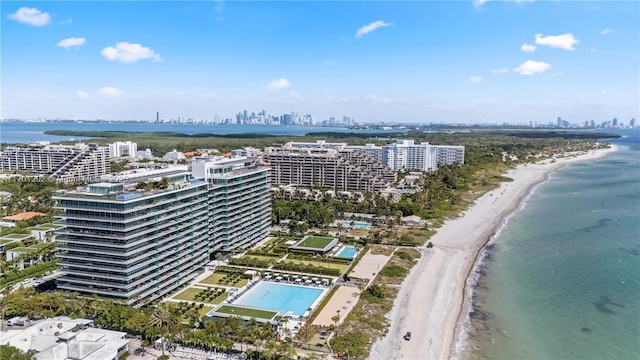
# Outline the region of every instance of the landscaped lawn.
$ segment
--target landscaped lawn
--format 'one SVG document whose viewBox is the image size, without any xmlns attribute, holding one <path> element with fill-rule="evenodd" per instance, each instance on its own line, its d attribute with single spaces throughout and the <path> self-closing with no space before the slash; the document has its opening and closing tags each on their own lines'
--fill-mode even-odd
<svg viewBox="0 0 640 360">
<path fill-rule="evenodd" d="M 190 301 L 194 301 L 195 295 L 196 295 L 202 291 L 203 289 L 191 287 L 190 287 L 185 290 L 178 294 L 178 295 L 174 296 L 174 299 Z"/>
<path fill-rule="evenodd" d="M 215 273 L 211 275 L 200 281 L 200 283 L 212 285 L 219 285 L 218 281 L 225 277 L 226 275 L 227 274 Z"/>
<path fill-rule="evenodd" d="M 9 234 L 1 237 L 9 239 L 25 239 L 31 237 L 31 235 L 29 234 Z"/>
<path fill-rule="evenodd" d="M 312 266 L 324 268 L 337 269 L 341 272 L 345 271 L 349 265 L 349 264 L 336 263 L 332 263 L 320 260 L 321 261 L 307 260 L 302 260 L 294 259 L 290 260 L 288 259 L 283 262 L 286 264 L 290 263 L 295 264 L 314 265 Z"/>
<path fill-rule="evenodd" d="M 207 313 L 213 309 L 213 307 L 205 306 L 201 309 L 199 309 L 199 313 L 201 317 L 204 317 Z"/>
<path fill-rule="evenodd" d="M 195 296 L 201 292 L 206 290 L 201 288 L 190 287 L 173 297 L 174 299 L 205 303 L 212 304 L 216 305 L 227 299 L 228 295 L 230 295 L 226 291 L 219 296 L 210 301 L 195 300 Z"/>
<path fill-rule="evenodd" d="M 13 240 L 4 240 L 0 239 L 0 245 L 3 245 L 13 242 Z"/>
<path fill-rule="evenodd" d="M 253 309 L 235 306 L 229 305 L 224 305 L 219 308 L 216 312 L 225 314 L 229 314 L 239 316 L 243 316 L 255 318 L 266 319 L 270 320 L 276 316 L 278 312 L 263 310 Z"/>
<path fill-rule="evenodd" d="M 46 229 L 57 229 L 62 228 L 62 226 L 53 224 L 38 224 L 40 225 L 36 225 L 35 228 Z"/>
<path fill-rule="evenodd" d="M 215 298 L 211 301 L 207 301 L 207 303 L 211 303 L 216 305 L 227 299 L 229 294 L 228 292 L 224 292 L 219 296 Z"/>
<path fill-rule="evenodd" d="M 235 283 L 230 283 L 225 285 L 218 282 L 220 280 L 226 277 L 227 275 L 228 274 L 220 273 L 215 273 L 200 281 L 200 284 L 212 285 L 223 286 L 235 287 L 239 288 L 247 284 L 248 280 L 244 278 Z"/>
<path fill-rule="evenodd" d="M 303 241 L 297 244 L 296 243 L 296 247 L 305 247 L 312 248 L 323 249 L 332 242 L 334 238 L 328 237 L 310 236 Z"/>
<path fill-rule="evenodd" d="M 280 259 L 281 257 L 282 256 L 274 257 L 267 256 L 251 255 L 244 255 L 246 256 L 242 256 L 240 259 L 244 260 L 247 259 L 257 258 L 259 262 L 260 261 L 274 261 L 274 262 Z"/>
</svg>

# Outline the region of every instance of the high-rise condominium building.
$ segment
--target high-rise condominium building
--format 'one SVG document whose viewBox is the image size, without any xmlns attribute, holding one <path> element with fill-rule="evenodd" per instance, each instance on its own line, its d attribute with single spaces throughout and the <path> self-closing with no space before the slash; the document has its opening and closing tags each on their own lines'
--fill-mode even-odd
<svg viewBox="0 0 640 360">
<path fill-rule="evenodd" d="M 382 146 L 377 146 L 373 144 L 368 144 L 364 146 L 346 146 L 347 149 L 352 149 L 365 154 L 379 161 L 394 170 L 410 170 L 433 171 L 437 170 L 438 165 L 451 164 L 464 164 L 464 146 L 456 146 L 434 145 L 424 142 L 417 144 L 412 140 L 398 140 L 394 143 Z"/>
<path fill-rule="evenodd" d="M 137 155 L 137 144 L 130 141 L 124 142 L 116 142 L 108 145 L 109 147 L 109 157 L 121 157 L 125 156 L 134 157 Z"/>
<path fill-rule="evenodd" d="M 159 298 L 189 281 L 202 271 L 211 254 L 220 251 L 229 251 L 241 247 L 247 248 L 264 239 L 269 234 L 271 207 L 269 196 L 270 180 L 268 167 L 255 165 L 252 158 L 238 157 L 234 158 L 211 158 L 194 164 L 191 173 L 184 166 L 148 171 L 138 170 L 122 173 L 107 179 L 114 181 L 93 184 L 84 189 L 64 193 L 54 197 L 61 212 L 60 223 L 66 227 L 58 232 L 59 250 L 63 274 L 58 280 L 58 288 L 87 295 L 94 294 L 133 305 L 139 305 Z"/>
<path fill-rule="evenodd" d="M 293 185 L 303 187 L 312 187 L 317 186 L 342 191 L 362 190 L 367 191 L 379 191 L 387 188 L 396 180 L 396 174 L 387 167 L 371 158 L 354 150 L 344 149 L 322 148 L 315 147 L 311 148 L 297 147 L 286 144 L 285 146 L 265 148 L 263 160 L 271 166 L 273 183 L 281 185 Z"/>
<path fill-rule="evenodd" d="M 32 172 L 37 175 L 50 176 L 59 180 L 67 180 L 96 178 L 109 172 L 110 166 L 108 159 L 108 148 L 91 143 L 87 144 L 80 143 L 73 145 L 54 145 L 19 147 L 7 147 L 0 155 L 0 166 L 3 171 L 15 170 Z"/>
</svg>

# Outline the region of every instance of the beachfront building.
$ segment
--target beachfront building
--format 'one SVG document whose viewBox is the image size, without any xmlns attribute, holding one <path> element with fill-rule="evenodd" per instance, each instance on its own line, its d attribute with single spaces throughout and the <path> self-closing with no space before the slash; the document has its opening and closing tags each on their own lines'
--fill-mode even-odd
<svg viewBox="0 0 640 360">
<path fill-rule="evenodd" d="M 59 223 L 65 226 L 57 235 L 63 275 L 58 280 L 58 288 L 87 295 L 95 294 L 134 305 L 139 305 L 159 298 L 191 280 L 200 273 L 212 254 L 219 251 L 231 251 L 239 247 L 249 247 L 264 239 L 269 233 L 271 207 L 269 199 L 269 168 L 264 166 L 255 166 L 252 158 L 241 157 L 237 158 L 213 158 L 195 164 L 190 173 L 185 166 L 126 173 L 112 178 L 113 182 L 103 182 L 55 196 L 57 206 L 62 212 Z"/>
<path fill-rule="evenodd" d="M 414 140 L 398 140 L 394 143 L 382 146 L 378 146 L 374 144 L 367 144 L 363 146 L 355 145 L 348 145 L 345 143 L 328 143 L 323 140 L 319 140 L 315 142 L 290 142 L 285 145 L 295 149 L 333 149 L 338 151 L 351 150 L 356 151 L 385 165 L 395 171 L 405 170 L 435 171 L 439 165 L 448 164 L 464 164 L 464 146 L 433 145 L 426 142 L 416 144 Z"/>
<path fill-rule="evenodd" d="M 109 157 L 121 157 L 125 156 L 134 157 L 137 155 L 137 143 L 129 141 L 124 142 L 115 142 L 108 145 L 109 149 Z"/>
<path fill-rule="evenodd" d="M 385 166 L 363 154 L 353 150 L 311 147 L 313 148 L 297 147 L 286 144 L 280 147 L 270 147 L 265 149 L 263 160 L 271 166 L 273 183 L 279 185 L 292 185 L 298 187 L 319 187 L 332 189 L 336 191 L 378 191 L 388 188 L 396 180 L 396 174 Z"/>
<path fill-rule="evenodd" d="M 8 147 L 0 153 L 0 168 L 4 171 L 28 171 L 37 175 L 50 176 L 62 181 L 95 178 L 110 172 L 109 153 L 108 148 L 93 143 L 87 144 L 80 143 L 73 145 L 53 145 L 20 147 L 16 146 Z"/>
</svg>

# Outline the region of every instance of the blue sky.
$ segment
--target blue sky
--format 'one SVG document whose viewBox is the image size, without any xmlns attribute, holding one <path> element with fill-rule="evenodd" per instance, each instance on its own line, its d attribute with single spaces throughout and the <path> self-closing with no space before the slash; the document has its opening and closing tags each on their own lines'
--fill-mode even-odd
<svg viewBox="0 0 640 360">
<path fill-rule="evenodd" d="M 361 122 L 393 121 L 397 122 L 520 123 L 554 121 L 559 116 L 572 122 L 640 119 L 640 3 L 635 1 L 606 2 L 506 1 L 315 2 L 311 1 L 261 2 L 180 1 L 40 2 L 3 1 L 1 12 L 1 118 L 151 119 L 158 110 L 163 118 L 213 119 L 215 115 L 226 119 L 245 109 L 252 112 L 312 114 L 318 120 L 347 115 Z"/>
</svg>

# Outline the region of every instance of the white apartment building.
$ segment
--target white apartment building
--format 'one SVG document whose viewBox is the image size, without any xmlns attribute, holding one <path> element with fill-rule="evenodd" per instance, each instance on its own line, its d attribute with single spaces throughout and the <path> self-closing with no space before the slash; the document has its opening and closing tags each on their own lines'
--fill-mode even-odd
<svg viewBox="0 0 640 360">
<path fill-rule="evenodd" d="M 59 180 L 87 179 L 100 176 L 109 172 L 110 168 L 108 158 L 108 148 L 93 143 L 87 144 L 80 143 L 73 145 L 54 145 L 21 147 L 17 146 L 7 147 L 0 155 L 0 168 L 4 171 L 28 171 L 38 175 L 50 176 Z"/>
<path fill-rule="evenodd" d="M 126 142 L 117 142 L 108 145 L 109 149 L 109 157 L 121 157 L 125 156 L 134 157 L 137 155 L 137 143 L 132 142 L 128 141 Z"/>
</svg>

